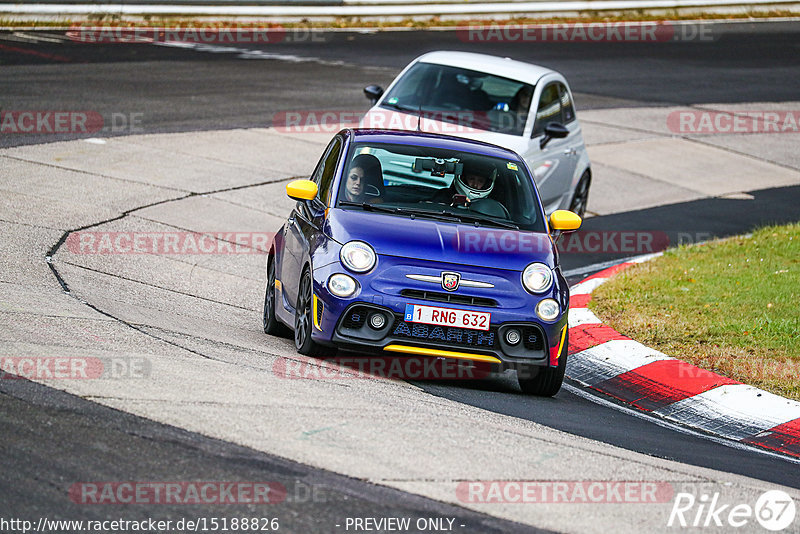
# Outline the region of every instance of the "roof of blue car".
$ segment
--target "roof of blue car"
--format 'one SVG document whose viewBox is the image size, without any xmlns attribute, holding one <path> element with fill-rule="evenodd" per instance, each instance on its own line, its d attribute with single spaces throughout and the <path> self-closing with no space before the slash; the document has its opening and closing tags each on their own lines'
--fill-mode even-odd
<svg viewBox="0 0 800 534">
<path fill-rule="evenodd" d="M 353 136 L 353 141 L 368 143 L 387 143 L 411 145 L 420 145 L 429 147 L 471 152 L 487 156 L 507 159 L 512 158 L 518 160 L 522 158 L 512 151 L 493 144 L 440 134 L 420 132 L 395 130 L 357 129 L 351 129 Z"/>
</svg>

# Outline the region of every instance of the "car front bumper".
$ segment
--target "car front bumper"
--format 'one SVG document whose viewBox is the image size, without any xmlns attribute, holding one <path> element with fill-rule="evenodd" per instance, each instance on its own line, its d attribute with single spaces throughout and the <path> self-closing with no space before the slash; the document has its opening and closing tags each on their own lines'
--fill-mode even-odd
<svg viewBox="0 0 800 534">
<path fill-rule="evenodd" d="M 311 337 L 317 342 L 363 353 L 389 355 L 425 355 L 511 365 L 520 364 L 556 367 L 565 336 L 569 298 L 566 283 L 559 275 L 553 289 L 546 294 L 537 296 L 527 294 L 516 281 L 517 273 L 505 273 L 505 281 L 493 270 L 488 271 L 494 278 L 479 272 L 469 272 L 463 276 L 491 280 L 502 289 L 502 284 L 517 284 L 517 292 L 485 290 L 459 291 L 457 295 L 486 305 L 456 304 L 414 297 L 421 293 L 408 293 L 428 290 L 426 294 L 444 294 L 443 290 L 431 291 L 432 286 L 408 279 L 395 277 L 356 277 L 361 289 L 350 299 L 342 299 L 331 294 L 326 287 L 329 276 L 342 270 L 338 263 L 314 270 L 314 330 Z M 489 331 L 408 322 L 404 313 L 407 304 L 412 304 L 492 313 Z M 555 298 L 563 310 L 555 322 L 540 321 L 534 311 L 536 303 L 543 298 Z M 379 328 L 370 325 L 369 318 L 374 314 L 383 314 L 384 324 Z M 506 335 L 510 329 L 517 329 L 521 340 L 515 344 L 509 343 Z M 441 272 L 441 266 L 431 270 Z"/>
</svg>

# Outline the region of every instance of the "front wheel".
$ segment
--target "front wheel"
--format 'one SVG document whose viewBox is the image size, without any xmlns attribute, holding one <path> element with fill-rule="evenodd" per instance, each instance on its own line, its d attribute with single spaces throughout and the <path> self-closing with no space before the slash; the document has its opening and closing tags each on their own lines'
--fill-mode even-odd
<svg viewBox="0 0 800 534">
<path fill-rule="evenodd" d="M 541 367 L 529 365 L 522 365 L 517 368 L 518 380 L 520 387 L 524 393 L 537 396 L 552 397 L 559 391 L 562 385 L 565 373 L 568 349 L 568 331 L 565 335 L 564 343 L 559 358 L 557 367 Z"/>
<path fill-rule="evenodd" d="M 583 218 L 587 209 L 590 183 L 590 177 L 587 171 L 582 176 L 575 190 L 570 206 L 569 211 L 571 211 Z"/>
<path fill-rule="evenodd" d="M 296 348 L 299 353 L 307 356 L 316 357 L 322 356 L 326 351 L 325 347 L 313 341 L 311 336 L 313 327 L 313 285 L 310 269 L 305 269 L 301 279 L 295 313 L 294 334 Z"/>
</svg>

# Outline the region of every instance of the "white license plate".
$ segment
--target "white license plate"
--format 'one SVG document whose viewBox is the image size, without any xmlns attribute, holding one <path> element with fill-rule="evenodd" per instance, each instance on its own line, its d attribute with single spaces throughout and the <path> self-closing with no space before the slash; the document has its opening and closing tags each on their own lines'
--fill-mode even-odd
<svg viewBox="0 0 800 534">
<path fill-rule="evenodd" d="M 489 330 L 490 324 L 491 313 L 487 312 L 480 312 L 438 307 L 407 304 L 405 310 L 405 321 L 435 325 L 448 326 L 480 330 Z"/>
</svg>

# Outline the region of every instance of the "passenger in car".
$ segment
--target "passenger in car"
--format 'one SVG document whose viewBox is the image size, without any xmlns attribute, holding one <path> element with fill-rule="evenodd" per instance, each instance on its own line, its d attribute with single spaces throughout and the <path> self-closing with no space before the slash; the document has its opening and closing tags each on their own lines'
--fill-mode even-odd
<svg viewBox="0 0 800 534">
<path fill-rule="evenodd" d="M 500 102 L 489 113 L 489 118 L 494 131 L 516 135 L 521 135 L 524 129 L 532 99 L 533 88 L 528 85 L 524 85 L 517 90 L 509 103 Z"/>
<path fill-rule="evenodd" d="M 510 104 L 510 110 L 514 115 L 517 129 L 522 130 L 527 119 L 532 98 L 533 90 L 531 86 L 525 85 L 517 91 Z"/>
<path fill-rule="evenodd" d="M 377 157 L 370 154 L 359 154 L 353 159 L 345 181 L 344 196 L 344 200 L 357 203 L 368 202 L 372 203 L 379 201 L 379 197 L 383 195 L 383 177 L 381 164 Z"/>
</svg>

